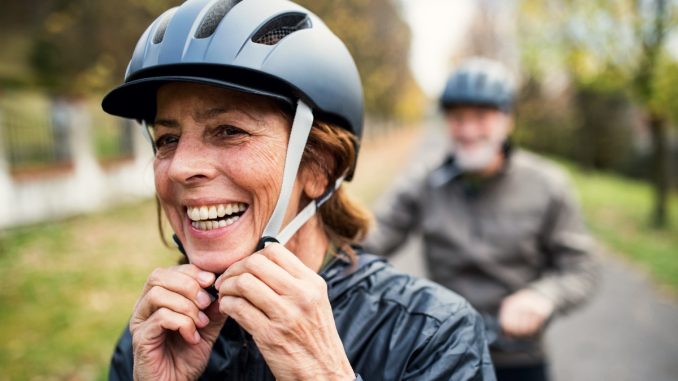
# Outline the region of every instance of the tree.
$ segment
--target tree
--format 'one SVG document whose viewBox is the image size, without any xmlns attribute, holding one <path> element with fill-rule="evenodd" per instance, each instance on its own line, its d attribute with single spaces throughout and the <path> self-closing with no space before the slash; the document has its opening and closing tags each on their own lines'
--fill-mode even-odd
<svg viewBox="0 0 678 381">
<path fill-rule="evenodd" d="M 149 23 L 163 11 L 171 6 L 180 4 L 181 0 L 150 0 L 146 1 L 130 0 L 107 1 L 63 0 L 48 0 L 43 5 L 48 11 L 34 33 L 33 46 L 29 58 L 39 86 L 52 92 L 59 93 L 80 94 L 96 91 L 103 91 L 122 79 L 128 58 L 138 38 Z"/>
<path fill-rule="evenodd" d="M 354 57 L 360 72 L 365 93 L 366 108 L 372 116 L 384 118 L 413 116 L 420 113 L 423 108 L 423 95 L 414 80 L 408 65 L 408 54 L 410 47 L 410 29 L 401 17 L 393 0 L 300 0 L 299 3 L 307 7 L 322 18 L 335 33 L 344 41 Z"/>
<path fill-rule="evenodd" d="M 538 75 L 559 68 L 567 72 L 579 88 L 600 89 L 610 92 L 628 93 L 644 113 L 647 126 L 652 136 L 652 181 L 655 192 L 655 205 L 652 212 L 653 226 L 664 227 L 668 220 L 668 196 L 670 186 L 668 136 L 669 123 L 678 121 L 675 109 L 675 100 L 678 96 L 678 87 L 666 85 L 678 81 L 675 62 L 666 46 L 666 37 L 676 30 L 675 16 L 678 5 L 674 0 L 621 0 L 613 2 L 602 0 L 525 0 L 522 4 L 521 36 L 524 48 L 523 61 L 527 70 Z"/>
</svg>

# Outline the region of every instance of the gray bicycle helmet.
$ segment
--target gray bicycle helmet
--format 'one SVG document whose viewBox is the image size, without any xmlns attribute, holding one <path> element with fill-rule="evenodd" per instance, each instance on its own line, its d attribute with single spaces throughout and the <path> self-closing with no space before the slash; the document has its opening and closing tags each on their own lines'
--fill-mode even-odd
<svg viewBox="0 0 678 381">
<path fill-rule="evenodd" d="M 441 107 L 445 109 L 462 105 L 474 105 L 494 107 L 505 112 L 510 112 L 513 107 L 515 92 L 515 85 L 514 78 L 505 66 L 498 62 L 483 58 L 473 58 L 463 62 L 451 75 L 448 80 L 440 100 Z"/>
<path fill-rule="evenodd" d="M 289 142 L 282 183 L 278 202 L 263 236 L 274 237 L 278 234 L 312 123 L 315 117 L 334 124 L 351 132 L 360 140 L 363 129 L 363 94 L 359 75 L 353 59 L 345 46 L 315 14 L 300 6 L 287 0 L 188 0 L 180 6 L 168 10 L 155 20 L 145 31 L 137 44 L 127 69 L 124 83 L 107 94 L 102 103 L 102 109 L 111 114 L 152 123 L 155 117 L 157 89 L 164 83 L 180 81 L 202 83 L 270 97 L 289 103 L 296 111 Z M 345 176 L 349 181 L 355 168 L 351 168 Z M 329 197 L 317 201 L 316 208 Z"/>
</svg>

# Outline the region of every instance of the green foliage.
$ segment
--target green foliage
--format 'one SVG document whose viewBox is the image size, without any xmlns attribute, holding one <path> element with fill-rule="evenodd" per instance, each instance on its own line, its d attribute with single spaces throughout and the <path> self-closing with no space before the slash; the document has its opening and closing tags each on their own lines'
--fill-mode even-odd
<svg viewBox="0 0 678 381">
<path fill-rule="evenodd" d="M 627 136 L 631 129 L 649 132 L 650 164 L 643 169 L 643 176 L 651 179 L 655 188 L 655 204 L 652 210 L 655 226 L 660 227 L 666 225 L 669 200 L 667 196 L 672 183 L 669 163 L 672 147 L 667 129 L 678 124 L 675 101 L 678 97 L 676 58 L 667 46 L 667 40 L 677 32 L 678 0 L 622 0 L 613 2 L 601 0 L 524 0 L 521 8 L 520 33 L 523 38 L 523 58 L 526 63 L 527 77 L 535 78 L 539 82 L 547 82 L 560 72 L 569 76 L 569 96 L 575 99 L 573 105 L 579 118 L 579 130 L 585 133 L 571 142 L 573 147 L 582 147 L 590 151 L 581 162 L 595 166 L 611 168 L 605 161 L 626 162 L 626 157 L 635 155 L 634 161 L 639 162 L 642 156 L 632 151 L 629 137 L 609 132 L 624 131 Z M 610 148 L 603 156 L 597 154 L 599 147 Z M 626 118 L 619 117 L 622 108 L 630 110 Z M 609 144 L 609 137 L 614 137 L 615 144 Z M 548 59 L 541 60 L 542 49 Z"/>
<path fill-rule="evenodd" d="M 32 51 L 29 59 L 37 78 L 37 82 L 45 88 L 58 92 L 81 93 L 106 89 L 122 78 L 130 54 L 138 38 L 149 23 L 165 9 L 182 2 L 178 0 L 152 1 L 125 0 L 117 1 L 85 1 L 81 0 L 61 1 L 53 0 L 49 2 L 48 12 L 40 26 L 36 28 Z"/>
<path fill-rule="evenodd" d="M 674 124 L 678 125 L 678 63 L 675 58 L 670 56 L 665 52 L 659 59 L 657 71 L 659 74 L 653 83 L 653 97 L 650 102 L 652 109 L 658 110 L 662 110 L 665 114 Z"/>
<path fill-rule="evenodd" d="M 522 54 L 528 76 L 542 79 L 559 70 L 567 72 L 576 86 L 610 93 L 614 92 L 631 94 L 643 108 L 675 119 L 675 101 L 678 97 L 678 87 L 666 85 L 677 81 L 676 57 L 669 55 L 665 44 L 667 36 L 676 31 L 678 10 L 678 2 L 674 0 L 625 0 L 612 2 L 600 0 L 554 0 L 548 1 L 526 0 L 522 3 L 519 23 L 522 40 Z"/>
<path fill-rule="evenodd" d="M 572 177 L 579 193 L 588 224 L 598 238 L 614 251 L 629 258 L 652 274 L 659 283 L 674 292 L 678 292 L 678 222 L 678 215 L 678 193 L 671 194 L 673 209 L 672 218 L 668 227 L 662 230 L 653 229 L 647 215 L 647 211 L 652 205 L 652 186 L 640 181 L 627 179 L 602 172 L 584 171 L 570 164 L 565 164 L 566 168 Z"/>
</svg>

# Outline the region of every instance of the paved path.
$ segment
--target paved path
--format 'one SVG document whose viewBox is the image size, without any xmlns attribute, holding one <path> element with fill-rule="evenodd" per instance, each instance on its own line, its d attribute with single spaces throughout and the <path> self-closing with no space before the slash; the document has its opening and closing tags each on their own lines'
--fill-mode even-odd
<svg viewBox="0 0 678 381">
<path fill-rule="evenodd" d="M 646 276 L 614 255 L 607 254 L 602 256 L 602 270 L 600 286 L 591 302 L 582 308 L 556 320 L 550 328 L 547 336 L 552 362 L 552 372 L 555 381 L 613 381 L 678 381 L 678 303 L 658 294 Z M 422 259 L 420 242 L 415 238 L 394 257 L 390 260 L 398 269 L 419 276 L 426 276 L 425 266 Z M 427 134 L 424 138 L 422 152 L 431 152 L 431 146 L 442 140 L 434 137 L 440 132 Z"/>
</svg>

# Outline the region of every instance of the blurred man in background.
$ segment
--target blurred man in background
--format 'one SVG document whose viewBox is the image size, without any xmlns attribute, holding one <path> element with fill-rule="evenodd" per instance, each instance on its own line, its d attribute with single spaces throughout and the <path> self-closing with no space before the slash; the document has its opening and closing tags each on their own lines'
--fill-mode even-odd
<svg viewBox="0 0 678 381">
<path fill-rule="evenodd" d="M 364 244 L 368 250 L 385 255 L 391 254 L 405 242 L 410 232 L 422 233 L 428 270 L 432 279 L 462 295 L 485 316 L 493 359 L 499 380 L 547 380 L 548 369 L 542 341 L 544 328 L 555 314 L 562 313 L 581 303 L 590 294 L 595 282 L 594 243 L 586 230 L 566 176 L 558 168 L 533 154 L 514 148 L 509 137 L 513 129 L 514 81 L 508 70 L 497 62 L 476 58 L 464 62 L 451 76 L 440 99 L 452 145 L 450 152 L 440 165 L 431 170 L 421 170 L 405 178 L 383 199 L 377 210 L 377 225 Z"/>
</svg>

